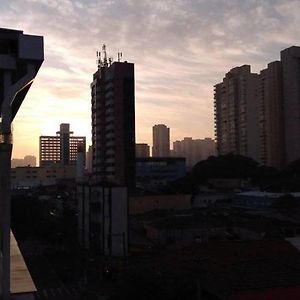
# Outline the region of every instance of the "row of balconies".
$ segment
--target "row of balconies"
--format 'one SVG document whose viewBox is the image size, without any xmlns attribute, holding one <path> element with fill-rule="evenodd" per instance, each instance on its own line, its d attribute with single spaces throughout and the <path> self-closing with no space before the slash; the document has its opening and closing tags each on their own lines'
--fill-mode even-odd
<svg viewBox="0 0 300 300">
<path fill-rule="evenodd" d="M 60 142 L 58 143 L 40 143 L 40 147 L 43 148 L 58 148 L 60 146 Z"/>
<path fill-rule="evenodd" d="M 110 140 L 114 139 L 115 135 L 114 132 L 107 132 L 105 135 L 106 140 Z"/>
<path fill-rule="evenodd" d="M 106 116 L 111 115 L 114 113 L 114 108 L 113 107 L 109 107 L 109 108 L 105 110 L 105 114 Z"/>
<path fill-rule="evenodd" d="M 110 165 L 114 165 L 115 163 L 115 157 L 114 156 L 112 157 L 108 157 L 105 159 L 105 163 L 107 166 Z"/>
<path fill-rule="evenodd" d="M 111 155 L 114 155 L 115 154 L 115 150 L 112 148 L 108 148 L 105 153 L 107 156 L 107 157 Z"/>
<path fill-rule="evenodd" d="M 115 146 L 115 144 L 114 139 L 108 139 L 106 143 L 106 147 L 110 147 Z"/>
<path fill-rule="evenodd" d="M 115 115 L 112 114 L 108 115 L 105 119 L 105 121 L 108 125 L 108 122 L 114 121 L 114 116 Z"/>
<path fill-rule="evenodd" d="M 108 99 L 107 99 L 105 103 L 105 108 L 111 106 L 115 105 L 114 104 L 114 99 L 112 98 Z"/>
</svg>

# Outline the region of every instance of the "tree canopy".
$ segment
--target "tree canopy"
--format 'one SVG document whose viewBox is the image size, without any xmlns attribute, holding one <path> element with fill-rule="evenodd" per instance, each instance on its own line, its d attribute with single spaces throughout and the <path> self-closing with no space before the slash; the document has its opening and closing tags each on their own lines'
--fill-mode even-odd
<svg viewBox="0 0 300 300">
<path fill-rule="evenodd" d="M 231 154 L 216 156 L 212 156 L 205 160 L 198 162 L 188 174 L 183 178 L 175 182 L 172 186 L 173 190 L 183 192 L 192 192 L 196 191 L 199 185 L 205 183 L 210 179 L 215 178 L 226 178 L 251 179 L 252 184 L 259 187 L 263 190 L 266 190 L 278 192 L 282 190 L 295 191 L 299 191 L 300 187 L 300 159 L 297 160 L 291 163 L 284 169 L 280 171 L 273 167 L 265 166 L 261 165 L 251 158 L 245 156 L 229 153 Z"/>
<path fill-rule="evenodd" d="M 240 155 L 230 154 L 225 155 L 217 156 L 212 156 L 205 160 L 201 161 L 194 166 L 191 173 L 202 181 L 211 178 L 244 178 L 244 179 L 253 177 L 255 175 L 258 165 L 256 161 L 248 157 Z"/>
</svg>

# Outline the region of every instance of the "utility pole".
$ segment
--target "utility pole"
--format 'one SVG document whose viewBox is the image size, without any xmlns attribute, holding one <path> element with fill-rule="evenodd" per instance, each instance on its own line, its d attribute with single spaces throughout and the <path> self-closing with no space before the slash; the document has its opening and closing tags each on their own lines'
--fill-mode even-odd
<svg viewBox="0 0 300 300">
<path fill-rule="evenodd" d="M 38 36 L 26 35 L 21 31 L 0 28 L 0 255 L 1 259 L 0 274 L 0 300 L 10 300 L 10 241 L 11 197 L 11 186 L 10 182 L 11 174 L 10 170 L 11 168 L 12 139 L 11 124 L 27 93 L 44 59 L 43 37 Z"/>
</svg>

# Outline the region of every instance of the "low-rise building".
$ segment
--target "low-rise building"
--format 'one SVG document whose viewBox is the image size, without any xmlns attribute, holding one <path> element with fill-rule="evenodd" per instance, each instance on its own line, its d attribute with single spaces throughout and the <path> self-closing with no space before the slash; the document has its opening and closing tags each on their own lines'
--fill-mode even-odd
<svg viewBox="0 0 300 300">
<path fill-rule="evenodd" d="M 136 158 L 136 186 L 139 188 L 153 190 L 158 190 L 169 183 L 185 176 L 186 170 L 185 158 L 181 157 L 149 157 L 147 158 Z"/>
<path fill-rule="evenodd" d="M 205 208 L 209 207 L 213 205 L 218 201 L 222 200 L 226 200 L 228 199 L 228 195 L 223 193 L 209 192 L 199 192 L 199 193 L 193 196 L 191 202 L 191 206 L 194 208 Z"/>
<path fill-rule="evenodd" d="M 236 193 L 234 197 L 234 200 L 233 205 L 237 207 L 247 208 L 252 209 L 264 209 L 269 208 L 274 205 L 276 201 L 277 201 L 281 198 L 288 195 L 287 194 L 281 193 L 275 193 L 256 191 L 248 191 L 246 192 Z M 300 193 L 290 193 L 288 196 L 298 200 L 300 201 Z"/>
<path fill-rule="evenodd" d="M 14 158 L 11 160 L 11 164 L 12 168 L 19 167 L 28 166 L 32 167 L 36 167 L 36 157 L 32 155 L 27 155 L 22 159 Z"/>
<path fill-rule="evenodd" d="M 209 179 L 208 180 L 208 184 L 213 188 L 219 190 L 232 190 L 241 189 L 250 188 L 251 186 L 250 180 L 241 178 L 211 178 Z"/>
<path fill-rule="evenodd" d="M 223 240 L 225 237 L 225 227 L 221 220 L 214 217 L 209 217 L 194 213 L 190 211 L 186 211 L 164 218 L 145 224 L 145 228 L 147 237 L 154 242 L 164 246 L 169 245 L 175 245 L 179 247 L 206 242 L 210 239 L 218 239 Z"/>
<path fill-rule="evenodd" d="M 170 195 L 155 195 L 137 196 L 129 198 L 129 214 L 133 215 L 146 213 L 155 210 L 174 210 L 191 209 L 191 195 L 187 194 L 172 194 Z"/>
<path fill-rule="evenodd" d="M 150 157 L 150 146 L 148 144 L 144 143 L 136 143 L 136 157 Z"/>
<path fill-rule="evenodd" d="M 247 300 L 254 299 L 259 300 L 270 299 L 274 300 L 289 299 L 300 299 L 300 281 L 299 277 L 300 257 L 299 251 L 290 243 L 284 240 L 260 240 L 258 241 L 244 241 L 222 242 L 204 245 L 181 254 L 181 260 L 188 259 L 195 264 L 189 267 L 194 269 L 198 276 L 198 293 L 202 299 L 214 299 Z"/>
<path fill-rule="evenodd" d="M 56 184 L 58 180 L 65 179 L 75 179 L 76 173 L 76 166 L 74 165 L 65 166 L 59 165 L 50 165 L 46 167 L 22 167 L 12 168 L 11 173 L 11 185 L 12 189 L 29 188 L 33 187 L 51 185 Z"/>
</svg>

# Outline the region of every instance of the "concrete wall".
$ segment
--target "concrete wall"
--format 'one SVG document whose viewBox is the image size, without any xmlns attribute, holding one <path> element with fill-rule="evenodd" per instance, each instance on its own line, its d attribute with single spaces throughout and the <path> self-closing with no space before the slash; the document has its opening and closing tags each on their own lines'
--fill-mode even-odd
<svg viewBox="0 0 300 300">
<path fill-rule="evenodd" d="M 92 249 L 96 255 L 115 256 L 128 256 L 128 199 L 127 188 L 123 187 L 91 186 L 79 183 L 77 187 L 78 211 L 78 236 L 81 246 L 87 249 Z"/>
</svg>

